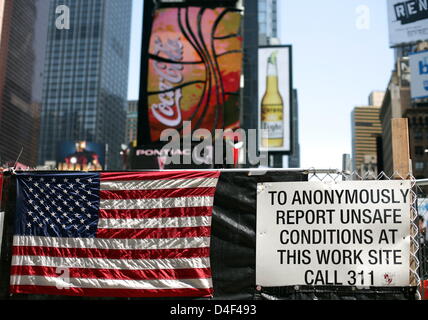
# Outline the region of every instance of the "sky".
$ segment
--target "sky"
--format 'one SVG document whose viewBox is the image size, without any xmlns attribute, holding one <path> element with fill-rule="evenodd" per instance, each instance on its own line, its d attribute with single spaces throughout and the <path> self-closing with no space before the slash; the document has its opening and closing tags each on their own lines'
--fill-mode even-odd
<svg viewBox="0 0 428 320">
<path fill-rule="evenodd" d="M 377 90 L 385 91 L 393 68 L 393 51 L 388 44 L 388 25 L 386 0 L 305 0 L 279 0 L 279 34 L 282 44 L 291 44 L 293 48 L 293 85 L 298 90 L 299 108 L 299 128 L 302 168 L 341 169 L 343 153 L 352 153 L 351 123 L 351 111 L 356 106 L 367 105 L 370 92 Z M 143 0 L 133 0 L 133 7 L 129 85 L 129 100 L 138 100 Z"/>
<path fill-rule="evenodd" d="M 370 92 L 374 90 L 385 91 L 393 68 L 393 50 L 389 48 L 387 10 L 386 0 L 306 0 L 278 0 L 279 6 L 280 37 L 283 44 L 291 44 L 293 48 L 293 77 L 294 87 L 298 90 L 299 108 L 299 128 L 301 151 L 301 167 L 305 168 L 342 169 L 342 154 L 347 153 L 352 154 L 351 113 L 354 106 L 367 105 Z M 363 17 L 360 12 L 362 8 L 369 13 L 368 29 L 359 27 Z"/>
<path fill-rule="evenodd" d="M 129 75 L 128 90 L 128 100 L 138 100 L 139 96 L 140 69 L 140 57 L 141 51 L 142 37 L 143 5 L 144 0 L 133 0 L 133 6 L 132 11 L 133 11 L 131 23 L 131 34 L 130 57 Z"/>
</svg>

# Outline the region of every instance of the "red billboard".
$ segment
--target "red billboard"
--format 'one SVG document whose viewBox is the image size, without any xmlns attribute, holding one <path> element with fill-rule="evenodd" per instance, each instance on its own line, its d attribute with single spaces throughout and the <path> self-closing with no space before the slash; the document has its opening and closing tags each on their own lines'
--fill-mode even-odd
<svg viewBox="0 0 428 320">
<path fill-rule="evenodd" d="M 241 14 L 238 10 L 230 8 L 216 8 L 187 7 L 183 8 L 164 8 L 156 11 L 154 16 L 149 49 L 148 82 L 148 111 L 151 141 L 157 143 L 163 130 L 171 128 L 177 129 L 182 136 L 184 121 L 190 121 L 192 130 L 207 129 L 211 131 L 228 128 L 235 129 L 239 128 L 239 101 L 240 81 L 242 66 L 242 38 L 240 34 Z"/>
</svg>

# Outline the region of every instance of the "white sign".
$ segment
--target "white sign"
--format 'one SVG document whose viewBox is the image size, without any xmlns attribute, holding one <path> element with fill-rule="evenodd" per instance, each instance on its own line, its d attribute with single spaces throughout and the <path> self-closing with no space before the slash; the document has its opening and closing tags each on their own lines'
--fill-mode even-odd
<svg viewBox="0 0 428 320">
<path fill-rule="evenodd" d="M 428 98 L 428 51 L 423 51 L 421 52 L 414 53 L 410 55 L 411 83 L 411 95 L 412 99 L 419 99 Z"/>
<path fill-rule="evenodd" d="M 388 0 L 388 13 L 389 21 L 390 43 L 391 47 L 399 45 L 428 39 L 428 0 Z"/>
<path fill-rule="evenodd" d="M 275 287 L 301 285 L 320 286 L 381 286 L 410 286 L 409 278 L 411 186 L 409 181 L 352 181 L 335 183 L 311 182 L 271 183 L 258 185 L 257 208 L 256 279 L 257 286 Z"/>
<path fill-rule="evenodd" d="M 291 46 L 270 46 L 259 48 L 258 72 L 259 84 L 258 88 L 259 108 L 259 151 L 289 153 L 291 152 L 291 124 L 292 120 L 291 109 L 291 93 L 292 89 L 291 76 Z"/>
</svg>

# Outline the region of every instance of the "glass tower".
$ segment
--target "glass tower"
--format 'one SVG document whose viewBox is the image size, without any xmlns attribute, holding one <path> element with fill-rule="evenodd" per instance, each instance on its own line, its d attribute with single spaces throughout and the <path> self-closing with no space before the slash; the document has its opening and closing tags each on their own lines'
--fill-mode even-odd
<svg viewBox="0 0 428 320">
<path fill-rule="evenodd" d="M 78 141 L 83 140 L 102 144 L 106 146 L 107 169 L 120 169 L 120 150 L 125 134 L 127 99 L 132 0 L 51 0 L 49 15 L 49 26 L 44 78 L 40 152 L 39 162 L 42 164 L 47 161 L 56 159 L 56 150 L 59 143 L 67 141 Z M 60 16 L 56 12 L 56 7 L 66 5 L 69 9 L 70 29 L 57 29 L 55 21 Z"/>
<path fill-rule="evenodd" d="M 137 139 L 138 116 L 138 113 L 139 101 L 129 101 L 128 103 L 127 116 L 126 125 L 125 144 L 134 143 Z"/>
<path fill-rule="evenodd" d="M 0 4 L 0 164 L 13 165 L 20 155 L 19 162 L 27 166 L 34 167 L 37 163 L 37 149 L 39 130 L 41 89 L 40 85 L 42 68 L 44 61 L 44 48 L 46 39 L 47 19 L 45 13 L 47 9 L 45 0 L 28 1 L 24 0 L 2 0 Z"/>
<path fill-rule="evenodd" d="M 259 34 L 259 39 L 260 45 L 268 45 L 270 39 L 279 37 L 278 36 L 277 9 L 277 0 L 258 0 L 258 12 Z"/>
</svg>

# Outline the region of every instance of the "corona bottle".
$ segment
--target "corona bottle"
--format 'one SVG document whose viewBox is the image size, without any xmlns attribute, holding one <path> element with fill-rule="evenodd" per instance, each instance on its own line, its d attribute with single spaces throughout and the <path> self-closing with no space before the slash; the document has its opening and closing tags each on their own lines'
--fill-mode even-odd
<svg viewBox="0 0 428 320">
<path fill-rule="evenodd" d="M 277 51 L 272 53 L 268 59 L 267 68 L 267 72 L 266 91 L 261 102 L 261 129 L 263 129 L 261 140 L 262 147 L 267 148 L 279 148 L 284 146 L 284 106 L 283 99 L 279 91 L 279 85 L 277 61 Z"/>
</svg>

